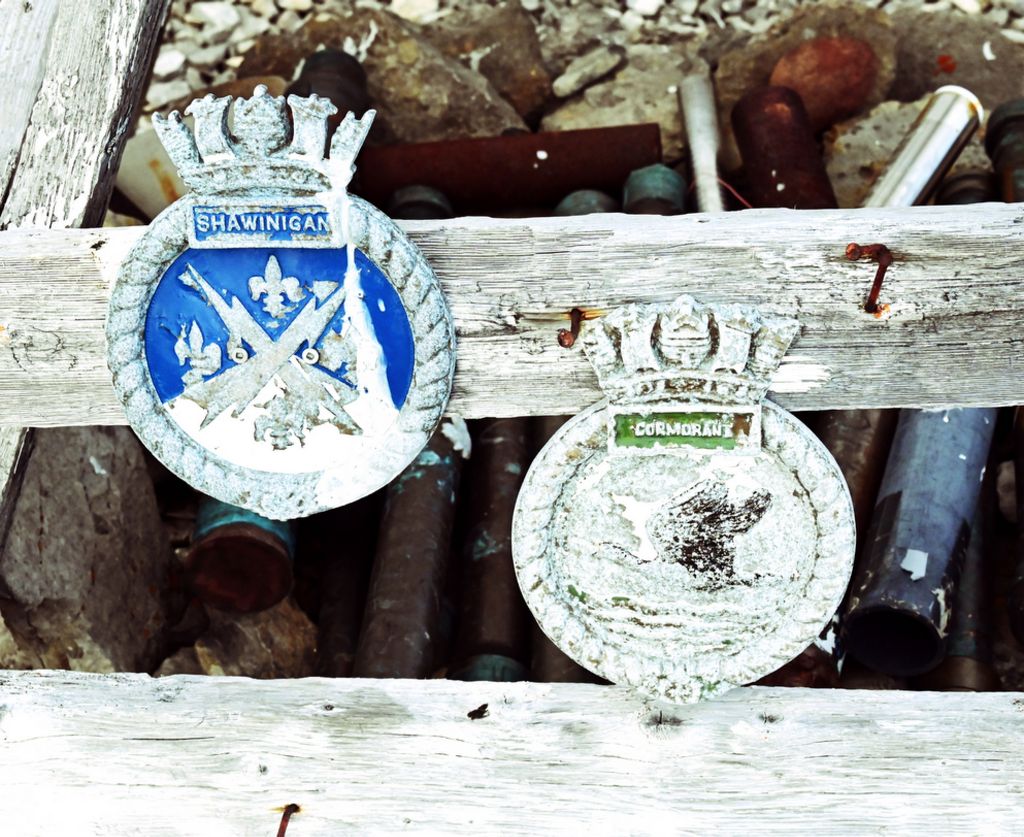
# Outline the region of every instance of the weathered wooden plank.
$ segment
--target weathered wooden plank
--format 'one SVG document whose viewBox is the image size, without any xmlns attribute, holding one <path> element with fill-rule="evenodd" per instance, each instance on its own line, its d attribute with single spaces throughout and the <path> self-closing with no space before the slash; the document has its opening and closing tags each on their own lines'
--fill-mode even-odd
<svg viewBox="0 0 1024 837">
<path fill-rule="evenodd" d="M 170 0 L 122 0 L 116 3 L 88 0 L 78 3 L 49 0 L 0 0 L 0 61 L 7 72 L 0 102 L 0 228 L 97 225 L 103 217 L 133 114 L 139 100 Z M 31 433 L 12 424 L 0 430 L 0 550 L 4 544 L 9 513 L 18 493 L 25 452 L 31 448 Z M 0 348 L 12 339 L 4 314 L 6 299 L 0 292 Z"/>
<path fill-rule="evenodd" d="M 979 206 L 803 212 L 768 210 L 668 218 L 613 215 L 552 219 L 458 219 L 442 222 L 409 222 L 406 226 L 439 273 L 459 331 L 458 365 L 451 411 L 467 416 L 557 414 L 578 410 L 602 397 L 580 348 L 560 349 L 555 337 L 575 306 L 594 314 L 623 302 L 667 300 L 684 291 L 708 301 L 753 302 L 772 312 L 796 315 L 804 328 L 775 380 L 772 397 L 790 409 L 901 406 L 997 405 L 1024 402 L 1021 319 L 1024 314 L 1024 205 L 987 204 Z M 124 416 L 110 388 L 103 337 L 107 290 L 125 253 L 142 232 L 138 229 L 0 234 L 0 310 L 10 338 L 0 349 L 0 422 L 42 425 L 122 422 Z M 872 263 L 847 261 L 843 255 L 848 242 L 885 242 L 896 254 L 881 295 L 892 308 L 880 319 L 861 308 L 876 269 Z"/>
<path fill-rule="evenodd" d="M 58 12 L 58 0 L 43 0 L 27 3 L 17 0 L 0 0 L 0 64 L 4 69 L 5 79 L 0 98 L 0 112 L 4 113 L 0 125 L 0 207 L 2 205 L 15 170 L 34 104 L 44 77 L 49 50 L 50 34 Z"/>
<path fill-rule="evenodd" d="M 153 51 L 171 0 L 86 0 L 73 3 L 59 3 L 47 49 L 42 55 L 45 70 L 35 96 L 28 128 L 24 133 L 20 155 L 0 216 L 0 227 L 94 226 L 101 222 L 123 148 L 146 79 Z M 38 51 L 30 40 L 21 44 L 19 54 L 4 56 L 10 67 L 15 62 L 40 61 Z M 32 10 L 34 3 L 12 4 Z"/>
<path fill-rule="evenodd" d="M 598 833 L 791 834 L 931 833 L 939 822 L 943 833 L 1017 833 L 1024 799 L 1024 779 L 1020 774 L 1024 696 L 1012 693 L 950 694 L 747 688 L 703 704 L 669 708 L 644 703 L 624 689 L 588 685 L 349 680 L 252 681 L 239 678 L 104 676 L 57 672 L 0 673 L 0 774 L 5 828 L 12 834 L 274 834 L 284 805 L 300 805 L 287 834 L 404 833 L 573 833 L 584 828 Z M 474 721 L 467 714 L 486 704 L 486 716 Z"/>
<path fill-rule="evenodd" d="M 24 471 L 33 440 L 34 434 L 19 427 L 0 427 L 0 553 L 2 553 L 8 532 L 15 503 L 21 488 Z"/>
</svg>

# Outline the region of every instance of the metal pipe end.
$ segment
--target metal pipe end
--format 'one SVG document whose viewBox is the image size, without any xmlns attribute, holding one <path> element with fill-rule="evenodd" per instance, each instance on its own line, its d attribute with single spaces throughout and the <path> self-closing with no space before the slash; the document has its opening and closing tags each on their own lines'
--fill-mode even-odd
<svg viewBox="0 0 1024 837">
<path fill-rule="evenodd" d="M 985 115 L 984 107 L 976 95 L 971 91 L 959 85 L 944 85 L 934 91 L 933 97 L 942 94 L 952 94 L 964 99 L 973 110 L 978 120 L 979 124 L 984 121 Z"/>
</svg>

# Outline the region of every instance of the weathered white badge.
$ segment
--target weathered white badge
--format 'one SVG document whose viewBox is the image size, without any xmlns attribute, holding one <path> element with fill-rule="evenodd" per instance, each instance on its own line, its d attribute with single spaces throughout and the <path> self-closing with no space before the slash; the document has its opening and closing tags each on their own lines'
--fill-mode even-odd
<svg viewBox="0 0 1024 837">
<path fill-rule="evenodd" d="M 800 421 L 764 398 L 772 375 L 799 329 L 794 320 L 759 315 L 755 309 L 733 305 L 705 306 L 684 295 L 669 305 L 629 305 L 589 324 L 581 338 L 607 398 L 563 425 L 538 456 L 524 480 L 513 523 L 513 553 L 521 589 L 541 628 L 565 652 L 591 671 L 660 699 L 694 702 L 767 675 L 804 650 L 833 616 L 847 586 L 854 558 L 855 532 L 852 505 L 846 483 L 830 454 Z"/>
<path fill-rule="evenodd" d="M 418 455 L 441 416 L 450 392 L 454 366 L 454 328 L 438 282 L 422 254 L 387 216 L 347 192 L 354 161 L 369 129 L 373 111 L 357 121 L 350 113 L 335 133 L 325 159 L 327 119 L 337 109 L 321 97 L 273 97 L 260 85 L 249 100 L 237 99 L 229 123 L 230 97 L 195 100 L 185 112 L 194 117 L 194 134 L 177 113 L 153 122 L 190 192 L 159 215 L 124 262 L 112 294 L 107 328 L 108 362 L 130 424 L 149 449 L 174 472 L 205 493 L 273 518 L 298 517 L 348 503 L 387 483 Z"/>
</svg>

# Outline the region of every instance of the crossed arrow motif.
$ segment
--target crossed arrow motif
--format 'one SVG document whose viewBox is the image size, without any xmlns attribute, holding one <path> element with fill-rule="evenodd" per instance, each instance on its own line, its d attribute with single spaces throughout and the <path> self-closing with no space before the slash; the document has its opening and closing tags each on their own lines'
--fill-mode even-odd
<svg viewBox="0 0 1024 837">
<path fill-rule="evenodd" d="M 230 305 L 224 299 L 190 263 L 185 270 L 179 277 L 183 284 L 196 290 L 217 313 L 231 334 L 239 336 L 254 349 L 254 357 L 214 377 L 188 386 L 182 394 L 206 408 L 207 412 L 201 426 L 205 426 L 227 409 L 233 408 L 233 415 L 237 416 L 253 401 L 274 375 L 279 375 L 287 388 L 302 399 L 325 406 L 344 428 L 354 432 L 356 426 L 352 419 L 343 409 L 337 390 L 337 380 L 313 365 L 302 363 L 295 353 L 304 341 L 312 348 L 340 309 L 345 299 L 345 292 L 340 286 L 318 307 L 314 304 L 315 294 L 308 298 L 292 322 L 275 342 L 235 296 Z"/>
</svg>

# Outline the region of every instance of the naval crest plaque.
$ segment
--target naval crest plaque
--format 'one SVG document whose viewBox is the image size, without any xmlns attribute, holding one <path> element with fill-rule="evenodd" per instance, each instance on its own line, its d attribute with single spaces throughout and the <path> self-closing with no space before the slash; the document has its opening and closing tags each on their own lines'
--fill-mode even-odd
<svg viewBox="0 0 1024 837">
<path fill-rule="evenodd" d="M 272 518 L 295 518 L 348 503 L 386 484 L 418 455 L 445 410 L 454 371 L 454 328 L 436 277 L 421 253 L 384 213 L 347 192 L 355 160 L 375 114 L 347 115 L 327 146 L 327 118 L 337 111 L 327 99 L 316 97 L 273 97 L 260 85 L 250 99 L 204 97 L 185 109 L 194 120 L 194 130 L 176 113 L 154 119 L 155 128 L 190 192 L 158 216 L 124 262 L 112 294 L 107 326 L 109 367 L 129 421 L 145 445 L 174 472 L 205 493 Z"/>
<path fill-rule="evenodd" d="M 738 305 L 705 305 L 685 295 L 668 305 L 628 305 L 588 324 L 581 339 L 607 398 L 567 422 L 541 451 L 524 480 L 513 522 L 513 555 L 523 595 L 545 633 L 576 662 L 613 682 L 627 684 L 654 698 L 682 702 L 706 698 L 774 671 L 809 646 L 836 612 L 852 571 L 856 533 L 846 481 L 828 451 L 800 421 L 765 398 L 771 377 L 798 331 L 797 322 Z"/>
</svg>

